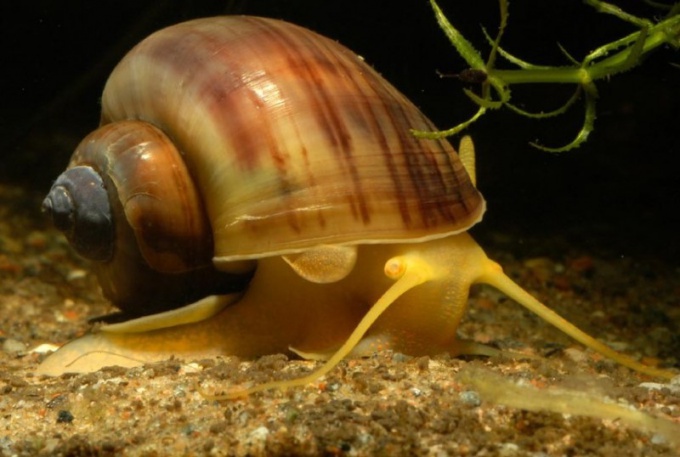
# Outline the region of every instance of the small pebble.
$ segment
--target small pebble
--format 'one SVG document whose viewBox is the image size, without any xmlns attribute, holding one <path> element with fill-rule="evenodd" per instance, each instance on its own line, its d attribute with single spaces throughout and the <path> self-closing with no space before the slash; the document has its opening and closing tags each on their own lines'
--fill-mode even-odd
<svg viewBox="0 0 680 457">
<path fill-rule="evenodd" d="M 59 347 L 59 346 L 52 344 L 43 343 L 35 347 L 29 351 L 31 353 L 44 354 L 56 351 Z"/>
<path fill-rule="evenodd" d="M 562 351 L 573 361 L 579 363 L 584 363 L 588 361 L 589 357 L 587 353 L 579 349 L 575 348 L 567 348 Z"/>
<path fill-rule="evenodd" d="M 459 394 L 459 397 L 463 403 L 472 406 L 477 407 L 481 405 L 481 400 L 478 393 L 474 391 L 464 391 Z"/>
<path fill-rule="evenodd" d="M 410 357 L 404 354 L 400 353 L 394 353 L 392 357 L 392 361 L 396 363 L 402 363 L 407 361 L 411 358 Z"/>
<path fill-rule="evenodd" d="M 69 423 L 73 422 L 74 418 L 74 416 L 67 410 L 61 410 L 58 412 L 57 419 L 57 423 Z"/>
<path fill-rule="evenodd" d="M 658 434 L 654 434 L 651 439 L 652 444 L 658 445 L 662 445 L 666 444 L 667 440 L 666 439 L 663 435 Z"/>
<path fill-rule="evenodd" d="M 249 436 L 252 441 L 255 442 L 264 442 L 269 434 L 270 433 L 267 427 L 263 426 L 260 426 L 251 432 Z"/>
<path fill-rule="evenodd" d="M 519 455 L 519 447 L 517 444 L 513 443 L 505 443 L 501 444 L 498 451 L 500 453 L 497 455 L 504 457 L 508 457 L 512 456 Z"/>
<path fill-rule="evenodd" d="M 672 380 L 670 384 L 666 384 L 651 382 L 644 382 L 639 384 L 639 387 L 644 388 L 648 390 L 658 390 L 667 389 L 675 394 L 680 393 L 680 385 L 674 385 Z"/>
<path fill-rule="evenodd" d="M 26 350 L 26 346 L 23 342 L 10 338 L 8 338 L 3 342 L 2 349 L 5 352 L 12 355 L 16 355 L 24 353 Z"/>
<path fill-rule="evenodd" d="M 81 269 L 73 269 L 75 270 L 70 270 L 67 275 L 67 280 L 71 282 L 72 281 L 78 280 L 84 278 L 88 275 L 88 271 Z"/>
<path fill-rule="evenodd" d="M 193 362 L 187 364 L 183 364 L 180 368 L 179 374 L 193 373 L 197 373 L 203 371 L 203 367 L 200 364 Z"/>
</svg>

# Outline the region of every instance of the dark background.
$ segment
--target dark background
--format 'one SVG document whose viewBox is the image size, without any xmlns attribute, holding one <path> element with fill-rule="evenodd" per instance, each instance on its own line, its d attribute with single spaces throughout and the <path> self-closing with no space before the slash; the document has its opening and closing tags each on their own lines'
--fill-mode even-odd
<svg viewBox="0 0 680 457">
<path fill-rule="evenodd" d="M 224 14 L 251 14 L 281 18 L 307 27 L 342 42 L 362 56 L 409 97 L 442 128 L 457 124 L 472 114 L 475 108 L 462 94 L 459 80 L 438 78 L 436 71 L 455 73 L 466 67 L 438 28 L 427 0 L 271 0 L 207 1 L 171 0 L 151 2 L 89 1 L 45 1 L 5 2 L 0 8 L 2 43 L 0 123 L 0 182 L 24 186 L 31 192 L 44 193 L 66 164 L 74 146 L 98 124 L 98 99 L 108 74 L 125 52 L 146 35 L 164 26 L 197 17 Z M 583 105 L 574 105 L 567 115 L 550 120 L 529 120 L 505 111 L 489 113 L 470 129 L 478 149 L 478 184 L 489 203 L 489 213 L 475 234 L 488 242 L 497 241 L 524 256 L 566 254 L 565 250 L 602 255 L 666 260 L 678 269 L 680 181 L 678 177 L 680 114 L 680 70 L 669 63 L 680 63 L 678 51 L 667 47 L 654 53 L 638 68 L 599 83 L 598 119 L 589 141 L 578 149 L 557 155 L 536 150 L 527 144 L 534 139 L 555 146 L 568 142 L 580 129 Z M 634 27 L 573 0 L 513 1 L 503 46 L 514 54 L 534 63 L 557 65 L 568 63 L 557 47 L 558 42 L 577 58 L 600 45 L 633 32 Z M 451 21 L 480 49 L 487 50 L 479 25 L 494 33 L 498 24 L 498 8 L 496 0 L 469 2 L 439 0 Z M 571 86 L 515 86 L 513 101 L 531 111 L 552 110 L 571 94 Z M 629 12 L 651 18 L 662 15 L 639 1 L 617 2 Z M 538 239 L 555 239 L 551 247 L 534 242 Z"/>
</svg>

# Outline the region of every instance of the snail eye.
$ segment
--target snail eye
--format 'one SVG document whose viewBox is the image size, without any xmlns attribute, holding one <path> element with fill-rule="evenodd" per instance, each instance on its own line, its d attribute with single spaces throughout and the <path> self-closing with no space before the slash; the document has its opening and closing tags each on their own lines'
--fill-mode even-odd
<svg viewBox="0 0 680 457">
<path fill-rule="evenodd" d="M 42 208 L 52 219 L 55 226 L 64 233 L 72 245 L 80 255 L 90 260 L 105 261 L 111 257 L 113 250 L 114 231 L 109 200 L 102 178 L 93 168 L 85 166 L 79 166 L 70 169 L 60 175 L 53 185 L 49 193 L 43 202 Z"/>
</svg>

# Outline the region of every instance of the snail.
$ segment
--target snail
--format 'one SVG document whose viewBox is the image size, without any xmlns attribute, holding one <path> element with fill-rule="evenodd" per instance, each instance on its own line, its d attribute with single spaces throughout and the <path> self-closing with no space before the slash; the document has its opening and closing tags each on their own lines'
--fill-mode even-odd
<svg viewBox="0 0 680 457">
<path fill-rule="evenodd" d="M 113 70 L 102 95 L 101 126 L 79 144 L 67 169 L 56 181 L 42 205 L 79 254 L 91 260 L 105 296 L 123 310 L 121 322 L 111 323 L 60 348 L 41 363 L 37 373 L 91 372 L 107 365 L 136 366 L 174 356 L 186 359 L 223 355 L 251 357 L 284 352 L 327 362 L 304 378 L 246 388 L 241 393 L 306 383 L 329 371 L 341 360 L 389 348 L 407 354 L 489 354 L 490 348 L 457 338 L 456 329 L 466 309 L 469 288 L 476 283 L 490 284 L 585 345 L 630 368 L 654 376 L 671 378 L 670 372 L 642 364 L 602 344 L 547 308 L 504 274 L 501 267 L 490 259 L 466 231 L 482 218 L 486 203 L 476 187 L 472 140 L 463 138 L 458 154 L 446 140 L 417 139 L 409 130 L 434 130 L 434 125 L 405 97 L 359 57 L 336 42 L 304 28 L 278 20 L 257 17 L 229 16 L 188 21 L 156 32 L 133 48 Z"/>
</svg>

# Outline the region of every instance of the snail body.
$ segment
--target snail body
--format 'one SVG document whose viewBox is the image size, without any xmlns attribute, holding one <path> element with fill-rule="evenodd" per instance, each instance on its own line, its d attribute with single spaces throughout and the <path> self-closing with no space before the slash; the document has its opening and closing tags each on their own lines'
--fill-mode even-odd
<svg viewBox="0 0 680 457">
<path fill-rule="evenodd" d="M 228 354 L 248 357 L 291 351 L 304 357 L 328 360 L 318 376 L 348 355 L 362 356 L 380 349 L 392 349 L 408 354 L 487 353 L 483 346 L 457 339 L 455 330 L 464 313 L 471 284 L 490 283 L 586 345 L 634 369 L 660 376 L 669 376 L 664 371 L 646 367 L 604 346 L 546 308 L 504 275 L 465 231 L 480 220 L 486 205 L 474 182 L 474 153 L 469 139 L 462 142 L 460 158 L 448 141 L 417 139 L 409 129 L 431 130 L 435 127 L 411 102 L 348 49 L 306 29 L 277 20 L 251 17 L 218 17 L 191 21 L 161 30 L 140 43 L 115 67 L 102 95 L 102 125 L 79 144 L 66 172 L 56 181 L 43 205 L 80 254 L 91 258 L 105 296 L 122 309 L 128 320 L 71 342 L 44 361 L 38 372 L 49 374 L 95 370 L 106 365 L 132 366 L 173 356 L 191 358 Z"/>
</svg>

